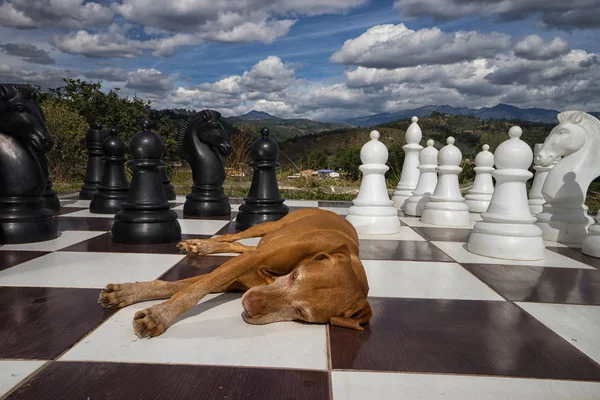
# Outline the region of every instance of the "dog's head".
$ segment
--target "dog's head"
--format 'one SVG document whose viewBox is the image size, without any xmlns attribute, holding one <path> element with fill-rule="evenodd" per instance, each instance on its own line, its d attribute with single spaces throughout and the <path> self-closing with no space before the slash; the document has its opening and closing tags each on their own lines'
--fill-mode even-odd
<svg viewBox="0 0 600 400">
<path fill-rule="evenodd" d="M 264 324 L 281 321 L 299 320 L 315 323 L 328 323 L 358 330 L 364 329 L 361 325 L 366 324 L 373 315 L 361 283 L 351 265 L 348 246 L 344 245 L 328 253 L 318 253 L 312 259 L 296 268 L 290 274 L 277 278 L 271 285 L 254 287 L 245 293 L 242 299 L 244 310 L 244 320 L 251 324 Z"/>
</svg>

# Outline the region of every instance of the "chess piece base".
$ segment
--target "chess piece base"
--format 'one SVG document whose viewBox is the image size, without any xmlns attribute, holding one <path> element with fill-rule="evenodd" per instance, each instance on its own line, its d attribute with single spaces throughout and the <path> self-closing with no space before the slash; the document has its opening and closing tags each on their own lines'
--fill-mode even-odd
<svg viewBox="0 0 600 400">
<path fill-rule="evenodd" d="M 420 217 L 421 216 L 426 204 L 430 198 L 430 194 L 426 194 L 422 196 L 413 196 L 406 201 L 404 205 L 404 211 L 403 209 L 405 215 L 414 216 Z"/>
<path fill-rule="evenodd" d="M 528 204 L 529 202 L 529 207 L 530 211 L 534 216 L 542 212 L 543 210 L 543 205 L 546 201 L 543 199 L 529 199 Z"/>
<path fill-rule="evenodd" d="M 184 205 L 183 212 L 184 216 L 199 217 L 226 216 L 231 214 L 231 208 L 228 197 L 223 192 L 222 187 L 215 187 L 199 188 L 194 186 L 191 193 L 186 197 L 186 201 Z"/>
<path fill-rule="evenodd" d="M 50 188 L 46 188 L 42 194 L 42 200 L 45 208 L 55 211 L 59 211 L 61 206 L 59 198 L 57 196 L 57 192 Z"/>
<path fill-rule="evenodd" d="M 588 234 L 583 243 L 582 253 L 589 256 L 600 258 L 600 225 L 592 225 L 588 230 Z"/>
<path fill-rule="evenodd" d="M 177 213 L 171 210 L 166 210 L 161 215 L 157 215 L 155 211 L 137 211 L 121 210 L 115 216 L 115 221 L 112 227 L 112 241 L 116 243 L 131 244 L 150 244 L 171 243 L 181 241 L 181 228 L 177 219 Z M 134 218 L 136 222 L 130 220 Z"/>
<path fill-rule="evenodd" d="M 95 194 L 98 190 L 98 185 L 83 184 L 79 193 L 79 199 L 82 200 L 92 200 Z"/>
<path fill-rule="evenodd" d="M 122 209 L 122 205 L 126 200 L 128 193 L 128 189 L 117 192 L 113 192 L 107 193 L 102 190 L 98 191 L 90 203 L 89 209 L 90 213 L 99 214 L 115 214 Z"/>
<path fill-rule="evenodd" d="M 439 202 L 430 201 L 427 204 L 421 215 L 421 222 L 434 225 L 453 227 L 466 227 L 471 226 L 471 218 L 467 204 L 463 202 Z"/>
<path fill-rule="evenodd" d="M 570 244 L 582 244 L 587 234 L 587 228 L 595 222 L 592 218 L 587 215 L 587 207 L 562 207 L 556 206 L 546 203 L 543 208 L 543 212 L 536 214 L 537 222 L 534 224 L 543 230 L 543 239 L 549 241 Z"/>
<path fill-rule="evenodd" d="M 478 222 L 475 226 L 468 243 L 468 251 L 475 254 L 492 258 L 525 261 L 530 261 L 541 260 L 545 258 L 545 245 L 541 235 L 541 230 L 534 225 L 528 224 L 505 224 L 482 222 Z"/>
<path fill-rule="evenodd" d="M 5 208 L 0 210 L 0 229 L 3 233 L 3 240 L 4 244 L 14 244 L 40 242 L 54 239 L 59 236 L 58 223 L 51 210 L 43 208 L 41 199 L 37 198 L 30 199 L 14 198 L 10 198 L 0 202 Z"/>
<path fill-rule="evenodd" d="M 167 200 L 175 200 L 176 198 L 176 192 L 174 186 L 171 184 L 163 184 L 163 187 Z"/>
<path fill-rule="evenodd" d="M 398 217 L 398 210 L 393 207 L 351 207 L 348 211 L 346 218 L 354 227 L 358 233 L 363 234 L 383 235 L 388 234 L 394 234 L 400 232 L 401 223 Z"/>
<path fill-rule="evenodd" d="M 396 209 L 400 210 L 404 210 L 406 203 L 407 200 L 413 195 L 412 192 L 416 189 L 414 188 L 410 189 L 402 190 L 404 189 L 396 190 L 394 191 L 391 200 L 393 201 L 393 205 Z"/>
<path fill-rule="evenodd" d="M 283 199 L 275 202 L 271 201 L 267 202 L 248 202 L 248 199 L 244 199 L 246 203 L 240 206 L 239 213 L 236 218 L 236 230 L 241 231 L 245 230 L 255 225 L 266 222 L 270 222 L 279 220 L 289 214 L 289 208 L 283 203 Z"/>
<path fill-rule="evenodd" d="M 492 194 L 467 194 L 465 197 L 465 201 L 471 213 L 482 213 L 486 212 L 488 208 L 492 198 Z"/>
</svg>

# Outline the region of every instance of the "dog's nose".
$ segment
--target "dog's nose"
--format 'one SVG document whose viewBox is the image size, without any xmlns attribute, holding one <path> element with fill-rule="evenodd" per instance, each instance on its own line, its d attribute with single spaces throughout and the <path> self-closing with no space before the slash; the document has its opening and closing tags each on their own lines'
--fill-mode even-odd
<svg viewBox="0 0 600 400">
<path fill-rule="evenodd" d="M 243 307 L 246 312 L 247 316 L 254 316 L 261 313 L 264 308 L 265 301 L 263 296 L 251 293 L 249 295 L 245 296 L 242 302 Z"/>
</svg>

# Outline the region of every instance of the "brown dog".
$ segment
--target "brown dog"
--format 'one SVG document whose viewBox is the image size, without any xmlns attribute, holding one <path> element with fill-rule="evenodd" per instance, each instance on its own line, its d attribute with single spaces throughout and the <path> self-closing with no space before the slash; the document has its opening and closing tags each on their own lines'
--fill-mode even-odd
<svg viewBox="0 0 600 400">
<path fill-rule="evenodd" d="M 187 240 L 179 243 L 177 247 L 189 253 L 202 255 L 234 252 L 240 255 L 224 263 L 211 273 L 175 282 L 155 281 L 107 285 L 100 295 L 98 302 L 107 308 L 121 308 L 136 302 L 171 297 L 167 301 L 136 313 L 133 321 L 136 334 L 141 337 L 157 336 L 164 332 L 178 316 L 195 306 L 208 293 L 238 290 L 247 290 L 242 299 L 244 321 L 251 324 L 264 324 L 279 321 L 299 320 L 316 323 L 327 323 L 359 330 L 371 319 L 372 311 L 367 300 L 368 284 L 365 272 L 359 257 L 358 236 L 353 226 L 342 217 L 332 212 L 312 208 L 296 211 L 277 221 L 260 224 L 239 233 L 221 236 L 207 240 Z M 234 241 L 254 237 L 263 237 L 257 246 L 246 246 Z"/>
</svg>

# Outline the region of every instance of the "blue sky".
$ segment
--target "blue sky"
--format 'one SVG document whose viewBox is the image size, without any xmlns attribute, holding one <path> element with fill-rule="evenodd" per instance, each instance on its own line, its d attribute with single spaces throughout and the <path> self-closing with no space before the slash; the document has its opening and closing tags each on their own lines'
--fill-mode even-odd
<svg viewBox="0 0 600 400">
<path fill-rule="evenodd" d="M 502 102 L 518 106 L 593 111 L 600 110 L 600 0 L 549 1 L 531 0 L 246 0 L 219 2 L 204 0 L 173 1 L 167 0 L 118 0 L 114 1 L 52 0 L 0 0 L 0 82 L 27 82 L 46 87 L 58 87 L 63 77 L 102 80 L 105 89 L 120 87 L 124 93 L 152 100 L 154 107 L 211 108 L 230 116 L 255 109 L 284 117 L 305 117 L 323 120 L 337 120 L 434 104 L 480 108 Z"/>
</svg>

